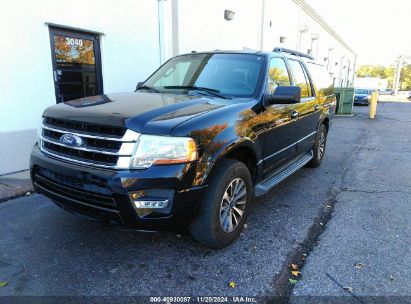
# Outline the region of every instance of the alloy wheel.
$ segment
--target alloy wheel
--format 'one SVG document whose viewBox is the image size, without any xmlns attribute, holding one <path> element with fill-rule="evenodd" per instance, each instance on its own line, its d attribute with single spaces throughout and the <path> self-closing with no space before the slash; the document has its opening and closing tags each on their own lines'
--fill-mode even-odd
<svg viewBox="0 0 411 304">
<path fill-rule="evenodd" d="M 221 202 L 220 213 L 220 225 L 224 232 L 230 233 L 236 229 L 240 222 L 243 216 L 246 204 L 247 192 L 246 185 L 244 181 L 240 178 L 236 178 L 230 182 L 225 191 Z"/>
<path fill-rule="evenodd" d="M 326 137 L 324 132 L 321 132 L 320 138 L 319 141 L 319 146 L 318 159 L 321 160 L 324 154 L 325 150 L 326 141 Z"/>
</svg>

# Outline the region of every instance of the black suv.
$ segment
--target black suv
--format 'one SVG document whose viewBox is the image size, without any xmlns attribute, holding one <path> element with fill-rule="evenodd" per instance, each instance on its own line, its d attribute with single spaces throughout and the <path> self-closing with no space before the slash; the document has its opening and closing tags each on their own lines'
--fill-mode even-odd
<svg viewBox="0 0 411 304">
<path fill-rule="evenodd" d="M 277 47 L 273 52 L 247 51 L 218 51 L 181 55 L 168 60 L 144 82 L 138 84 L 135 92 L 102 95 L 69 101 L 49 107 L 44 112 L 38 142 L 33 148 L 30 164 L 32 180 L 36 191 L 45 195 L 62 208 L 107 222 L 141 230 L 178 229 L 187 226 L 194 239 L 210 247 L 221 248 L 233 242 L 242 230 L 252 198 L 266 193 L 274 186 L 305 165 L 317 168 L 323 159 L 330 122 L 335 110 L 336 99 L 333 86 L 326 69 L 307 55 Z"/>
</svg>

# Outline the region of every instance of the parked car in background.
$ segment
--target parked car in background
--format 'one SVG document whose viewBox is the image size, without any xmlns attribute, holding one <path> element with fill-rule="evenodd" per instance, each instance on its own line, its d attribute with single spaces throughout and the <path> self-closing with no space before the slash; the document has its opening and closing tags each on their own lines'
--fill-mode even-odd
<svg viewBox="0 0 411 304">
<path fill-rule="evenodd" d="M 356 88 L 354 94 L 354 105 L 369 105 L 371 98 L 372 90 L 364 88 Z"/>
<path fill-rule="evenodd" d="M 387 89 L 383 90 L 378 90 L 379 95 L 394 95 L 394 93 L 392 89 Z"/>
<path fill-rule="evenodd" d="M 318 167 L 323 159 L 331 119 L 335 111 L 336 101 L 333 85 L 326 68 L 307 55 L 284 49 L 276 49 L 272 52 L 251 51 L 195 53 L 177 56 L 166 62 L 143 83 L 139 83 L 135 92 L 108 94 L 68 101 L 47 108 L 44 113 L 38 142 L 33 149 L 30 163 L 32 180 L 36 191 L 45 195 L 66 210 L 96 218 L 107 223 L 114 223 L 141 230 L 156 230 L 187 227 L 194 239 L 209 247 L 222 248 L 235 240 L 243 229 L 252 197 L 264 195 L 274 186 L 304 166 Z"/>
</svg>

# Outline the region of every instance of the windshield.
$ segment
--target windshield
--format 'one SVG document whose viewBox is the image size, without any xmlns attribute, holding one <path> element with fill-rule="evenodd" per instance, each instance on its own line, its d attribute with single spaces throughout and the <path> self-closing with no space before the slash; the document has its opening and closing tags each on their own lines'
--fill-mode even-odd
<svg viewBox="0 0 411 304">
<path fill-rule="evenodd" d="M 364 89 L 355 89 L 355 94 L 369 95 L 367 94 L 369 94 L 368 90 Z"/>
<path fill-rule="evenodd" d="M 196 91 L 195 87 L 210 89 L 226 97 L 252 97 L 256 94 L 258 81 L 263 70 L 264 64 L 264 57 L 259 55 L 245 54 L 190 54 L 173 58 L 166 63 L 143 84 L 160 92 L 179 92 Z M 202 90 L 197 93 L 205 94 L 207 91 Z"/>
</svg>

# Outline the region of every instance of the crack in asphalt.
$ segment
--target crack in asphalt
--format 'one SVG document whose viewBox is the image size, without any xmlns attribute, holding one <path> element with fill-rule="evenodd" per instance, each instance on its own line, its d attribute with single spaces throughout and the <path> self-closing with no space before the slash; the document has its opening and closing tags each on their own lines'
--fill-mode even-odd
<svg viewBox="0 0 411 304">
<path fill-rule="evenodd" d="M 319 242 L 321 236 L 325 230 L 328 222 L 332 219 L 332 216 L 337 199 L 336 199 L 339 194 L 344 191 L 342 186 L 345 182 L 346 175 L 352 168 L 355 160 L 358 156 L 358 152 L 367 144 L 366 140 L 369 133 L 369 128 L 362 128 L 362 132 L 356 141 L 357 143 L 351 153 L 347 153 L 343 163 L 342 174 L 329 186 L 327 194 L 327 199 L 324 201 L 323 206 L 318 215 L 309 229 L 306 238 L 291 252 L 287 256 L 280 271 L 274 278 L 273 286 L 274 290 L 271 294 L 267 296 L 267 303 L 271 303 L 272 297 L 276 298 L 276 303 L 286 304 L 290 303 L 290 299 L 294 288 L 294 285 L 289 282 L 291 278 L 289 267 L 291 263 L 299 265 L 299 271 L 303 273 L 304 263 L 314 248 Z M 301 258 L 305 255 L 304 259 Z"/>
<path fill-rule="evenodd" d="M 369 190 L 351 189 L 341 189 L 341 192 L 359 193 L 374 194 L 391 193 L 392 193 L 411 194 L 411 192 L 404 191 L 398 190 Z"/>
<path fill-rule="evenodd" d="M 26 283 L 30 281 L 31 279 L 35 281 L 35 277 L 29 273 L 28 272 L 24 264 L 20 261 L 16 259 L 15 261 L 16 263 L 2 259 L 0 259 L 0 269 L 3 268 L 8 267 L 10 266 L 13 270 L 10 278 L 12 282 L 15 277 L 16 281 L 16 286 L 12 288 L 14 289 L 16 295 L 18 295 L 22 292 L 23 292 L 26 286 Z"/>
</svg>

